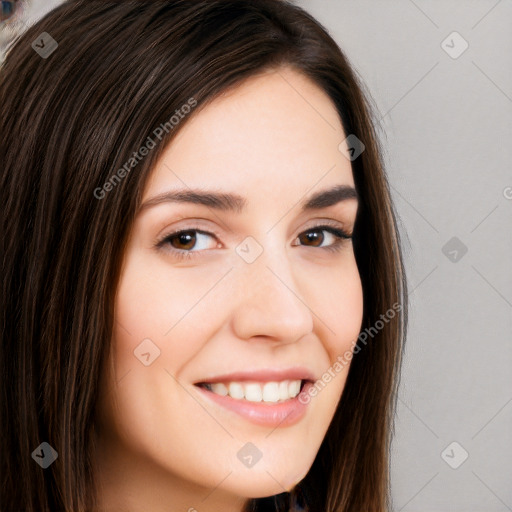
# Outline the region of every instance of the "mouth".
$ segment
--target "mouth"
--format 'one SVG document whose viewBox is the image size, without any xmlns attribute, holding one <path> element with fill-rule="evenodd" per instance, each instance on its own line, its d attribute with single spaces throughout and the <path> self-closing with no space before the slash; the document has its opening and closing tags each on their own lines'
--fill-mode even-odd
<svg viewBox="0 0 512 512">
<path fill-rule="evenodd" d="M 301 394 L 307 392 L 308 388 L 314 384 L 314 380 L 309 372 L 300 371 L 282 372 L 267 372 L 238 373 L 225 376 L 212 378 L 195 383 L 195 386 L 211 407 L 219 408 L 233 412 L 251 422 L 259 425 L 273 427 L 284 427 L 293 425 L 302 419 L 306 412 L 310 400 L 300 400 Z"/>
<path fill-rule="evenodd" d="M 288 380 L 264 382 L 245 382 L 241 381 L 211 382 L 202 382 L 195 384 L 198 386 L 220 396 L 227 396 L 236 400 L 243 400 L 251 402 L 280 403 L 287 401 L 296 397 L 303 389 L 306 383 L 311 381 L 307 379 L 295 380 Z"/>
</svg>

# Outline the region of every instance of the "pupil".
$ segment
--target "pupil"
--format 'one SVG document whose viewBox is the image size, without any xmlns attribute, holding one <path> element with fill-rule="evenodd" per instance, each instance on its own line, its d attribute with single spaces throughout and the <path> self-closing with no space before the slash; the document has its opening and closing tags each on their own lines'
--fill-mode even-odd
<svg viewBox="0 0 512 512">
<path fill-rule="evenodd" d="M 321 244 L 322 240 L 322 236 L 324 235 L 319 235 L 320 232 L 311 231 L 311 232 L 306 233 L 306 235 L 305 235 L 310 242 L 320 241 Z"/>
<path fill-rule="evenodd" d="M 195 237 L 192 233 L 194 232 L 187 232 L 179 235 L 175 238 L 178 240 L 178 245 L 184 246 L 188 245 L 193 247 L 195 243 Z M 182 247 L 177 247 L 180 248 L 184 248 Z M 191 247 L 187 247 L 185 248 L 189 248 Z"/>
</svg>

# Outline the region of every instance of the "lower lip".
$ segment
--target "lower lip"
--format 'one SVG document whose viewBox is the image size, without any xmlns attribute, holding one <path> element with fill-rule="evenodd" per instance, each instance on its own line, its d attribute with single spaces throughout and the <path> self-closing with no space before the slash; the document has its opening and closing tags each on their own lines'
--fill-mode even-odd
<svg viewBox="0 0 512 512">
<path fill-rule="evenodd" d="M 199 390 L 206 398 L 223 407 L 234 412 L 255 424 L 270 427 L 287 427 L 297 423 L 305 416 L 309 400 L 305 400 L 306 403 L 302 403 L 298 398 L 302 395 L 307 395 L 309 388 L 314 384 L 307 382 L 303 387 L 299 395 L 286 401 L 277 403 L 265 402 L 253 402 L 243 399 L 234 399 L 229 396 L 222 396 L 217 394 L 202 387 L 196 386 Z"/>
</svg>

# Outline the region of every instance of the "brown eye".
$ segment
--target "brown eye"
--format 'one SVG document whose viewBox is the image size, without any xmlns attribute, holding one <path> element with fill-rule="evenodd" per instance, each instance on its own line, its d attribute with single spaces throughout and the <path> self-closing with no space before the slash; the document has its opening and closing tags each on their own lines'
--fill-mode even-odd
<svg viewBox="0 0 512 512">
<path fill-rule="evenodd" d="M 171 236 L 166 239 L 166 240 L 171 246 L 177 249 L 187 250 L 193 248 L 195 244 L 197 239 L 196 234 L 195 236 L 196 231 L 183 231 L 179 233 Z"/>
<path fill-rule="evenodd" d="M 344 245 L 344 241 L 353 237 L 343 230 L 324 225 L 322 226 L 317 226 L 302 233 L 297 237 L 300 245 L 319 248 L 332 251 L 335 251 L 339 249 Z M 324 245 L 326 238 L 328 242 L 331 237 L 331 243 Z M 329 235 L 326 237 L 325 232 Z"/>
<path fill-rule="evenodd" d="M 206 250 L 218 247 L 217 238 L 214 234 L 194 228 L 177 231 L 168 235 L 157 244 L 157 247 L 168 250 L 169 253 L 178 258 L 186 257 L 186 258 L 198 256 Z"/>
<path fill-rule="evenodd" d="M 311 230 L 303 233 L 299 236 L 299 240 L 307 245 L 312 243 L 314 247 L 321 245 L 324 239 L 323 230 L 317 230 Z"/>
</svg>

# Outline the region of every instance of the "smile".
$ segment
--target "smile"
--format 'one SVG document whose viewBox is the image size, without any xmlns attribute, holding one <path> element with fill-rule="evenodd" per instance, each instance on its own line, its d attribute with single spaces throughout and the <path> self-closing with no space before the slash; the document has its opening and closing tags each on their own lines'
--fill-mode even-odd
<svg viewBox="0 0 512 512">
<path fill-rule="evenodd" d="M 229 420 L 238 416 L 254 424 L 275 428 L 280 427 L 288 427 L 297 423 L 304 418 L 309 406 L 309 401 L 300 401 L 301 393 L 307 393 L 309 388 L 314 385 L 315 378 L 312 372 L 304 368 L 294 368 L 287 370 L 269 370 L 237 372 L 229 374 L 206 378 L 194 385 L 207 407 Z"/>
<path fill-rule="evenodd" d="M 285 401 L 296 397 L 299 393 L 303 384 L 306 381 L 298 380 L 285 380 L 278 382 L 268 382 L 264 383 L 252 382 L 231 382 L 201 383 L 200 386 L 220 396 L 228 396 L 237 400 L 244 400 L 252 402 L 264 402 L 275 403 Z"/>
</svg>

